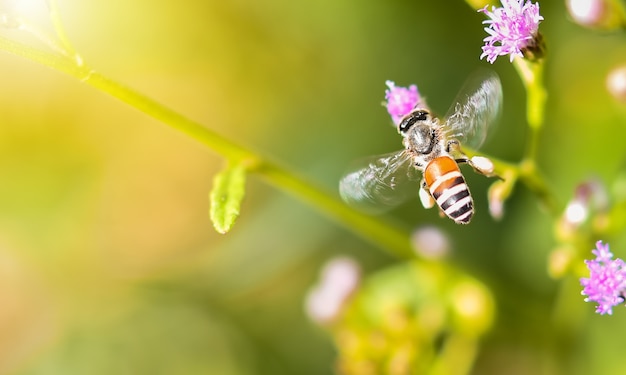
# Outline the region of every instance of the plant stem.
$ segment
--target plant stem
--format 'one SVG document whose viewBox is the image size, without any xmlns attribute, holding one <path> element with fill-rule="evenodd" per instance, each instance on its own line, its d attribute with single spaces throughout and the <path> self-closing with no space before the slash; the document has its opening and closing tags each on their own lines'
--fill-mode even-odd
<svg viewBox="0 0 626 375">
<path fill-rule="evenodd" d="M 528 188 L 536 194 L 550 213 L 554 215 L 558 215 L 560 210 L 555 197 L 549 190 L 547 185 L 539 173 L 536 164 L 540 131 L 544 124 L 545 116 L 545 106 L 547 98 L 547 92 L 543 83 L 543 72 L 544 66 L 541 61 L 537 62 L 530 61 L 524 58 L 516 57 L 513 62 L 513 64 L 519 74 L 527 94 L 527 117 L 529 132 L 527 146 L 522 160 L 519 165 L 520 179 Z"/>
<path fill-rule="evenodd" d="M 519 174 L 519 178 L 527 187 L 531 191 L 537 196 L 549 213 L 555 217 L 559 216 L 561 211 L 560 206 L 554 195 L 552 194 L 545 181 L 537 169 L 535 162 L 531 160 L 525 160 L 520 163 Z"/>
<path fill-rule="evenodd" d="M 543 83 L 543 64 L 540 62 L 532 62 L 522 58 L 516 57 L 513 62 L 515 67 L 519 74 L 526 89 L 527 95 L 527 116 L 529 127 L 538 130 L 543 126 L 545 115 L 545 105 L 547 98 L 547 93 Z"/>
<path fill-rule="evenodd" d="M 120 100 L 179 131 L 183 132 L 200 142 L 206 145 L 230 161 L 235 162 L 239 162 L 245 160 L 252 166 L 260 162 L 259 157 L 251 151 L 221 136 L 200 124 L 127 87 L 106 77 L 99 73 L 92 70 L 86 77 L 82 79 L 85 83 Z"/>
<path fill-rule="evenodd" d="M 77 61 L 72 55 L 62 55 L 41 51 L 31 47 L 16 43 L 0 36 L 0 49 L 30 59 L 79 79 L 89 85 L 116 98 L 202 143 L 232 162 L 243 162 L 248 166 L 247 170 L 258 174 L 270 183 L 307 203 L 312 207 L 363 238 L 401 258 L 414 258 L 415 254 L 412 249 L 409 241 L 410 233 L 407 229 L 383 220 L 378 217 L 372 217 L 358 212 L 347 206 L 332 194 L 315 187 L 312 183 L 301 178 L 254 152 L 216 133 L 202 125 L 129 88 L 114 81 L 91 69 L 81 61 Z"/>
<path fill-rule="evenodd" d="M 310 182 L 296 176 L 292 173 L 252 151 L 221 136 L 200 124 L 181 115 L 155 101 L 109 79 L 93 71 L 84 82 L 100 90 L 109 94 L 175 129 L 188 135 L 207 146 L 230 161 L 246 161 L 249 166 L 247 171 L 256 173 L 272 184 L 306 202 L 314 208 L 337 222 L 354 231 L 362 237 L 402 258 L 415 257 L 409 242 L 409 232 L 389 223 L 384 223 L 380 219 L 362 214 L 350 208 L 332 195 L 316 187 Z"/>
<path fill-rule="evenodd" d="M 475 361 L 478 350 L 478 343 L 474 339 L 457 334 L 451 334 L 443 344 L 441 351 L 434 364 L 430 370 L 428 375 L 464 375 L 470 373 L 472 366 Z"/>
<path fill-rule="evenodd" d="M 58 39 L 60 45 L 65 53 L 69 56 L 75 59 L 77 65 L 82 65 L 82 59 L 74 48 L 69 39 L 66 32 L 62 22 L 58 8 L 57 2 L 54 0 L 48 0 L 49 14 L 51 20 Z"/>
</svg>

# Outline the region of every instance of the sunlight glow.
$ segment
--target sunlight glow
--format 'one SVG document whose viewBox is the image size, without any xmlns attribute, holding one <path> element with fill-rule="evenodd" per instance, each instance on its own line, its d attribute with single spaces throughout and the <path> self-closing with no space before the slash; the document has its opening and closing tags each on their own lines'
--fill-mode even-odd
<svg viewBox="0 0 626 375">
<path fill-rule="evenodd" d="M 47 0 L 0 0 L 0 13 L 4 19 L 19 19 L 24 18 L 30 20 L 41 19 L 42 17 L 47 18 L 49 11 Z"/>
<path fill-rule="evenodd" d="M 16 13 L 21 14 L 30 14 L 39 12 L 47 9 L 47 5 L 45 0 L 14 0 L 9 2 L 10 4 L 11 2 Z"/>
</svg>

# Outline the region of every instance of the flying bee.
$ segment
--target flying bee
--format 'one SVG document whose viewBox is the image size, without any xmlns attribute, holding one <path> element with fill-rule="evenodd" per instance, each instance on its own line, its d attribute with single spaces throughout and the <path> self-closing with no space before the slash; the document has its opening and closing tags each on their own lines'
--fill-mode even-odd
<svg viewBox="0 0 626 375">
<path fill-rule="evenodd" d="M 340 182 L 340 195 L 345 202 L 372 211 L 378 211 L 382 208 L 392 207 L 415 195 L 416 181 L 422 176 L 419 191 L 420 200 L 425 208 L 432 208 L 436 203 L 442 213 L 460 225 L 469 223 L 474 213 L 473 199 L 458 164 L 468 163 L 476 172 L 488 176 L 493 176 L 493 164 L 485 157 L 476 156 L 469 158 L 462 152 L 461 145 L 477 149 L 484 141 L 490 128 L 496 121 L 502 107 L 502 90 L 500 80 L 494 72 L 489 71 L 473 75 L 465 85 L 443 120 L 433 115 L 423 102 L 417 103 L 416 107 L 398 122 L 397 129 L 403 139 L 404 150 L 393 153 L 374 157 L 345 175 Z"/>
</svg>

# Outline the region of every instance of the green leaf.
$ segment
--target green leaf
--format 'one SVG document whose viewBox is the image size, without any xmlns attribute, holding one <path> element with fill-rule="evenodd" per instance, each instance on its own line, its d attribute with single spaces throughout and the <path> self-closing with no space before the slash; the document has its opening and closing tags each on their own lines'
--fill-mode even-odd
<svg viewBox="0 0 626 375">
<path fill-rule="evenodd" d="M 210 193 L 210 217 L 216 230 L 220 233 L 225 234 L 231 229 L 240 212 L 240 208 L 245 192 L 245 186 L 246 168 L 241 164 L 233 165 L 229 164 L 228 166 L 214 177 L 212 190 Z"/>
</svg>

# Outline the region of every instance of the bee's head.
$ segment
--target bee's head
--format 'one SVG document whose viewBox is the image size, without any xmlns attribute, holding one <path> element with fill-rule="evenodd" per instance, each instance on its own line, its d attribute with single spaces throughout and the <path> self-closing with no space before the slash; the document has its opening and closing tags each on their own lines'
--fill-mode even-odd
<svg viewBox="0 0 626 375">
<path fill-rule="evenodd" d="M 431 115 L 427 110 L 421 109 L 417 109 L 405 116 L 398 125 L 398 131 L 404 138 L 403 143 L 407 149 L 420 154 L 427 154 L 431 153 L 437 140 L 436 131 L 433 126 Z"/>
<path fill-rule="evenodd" d="M 417 109 L 404 116 L 398 125 L 398 131 L 402 136 L 406 136 L 409 129 L 418 122 L 427 120 L 431 114 L 427 111 L 422 109 Z"/>
</svg>

